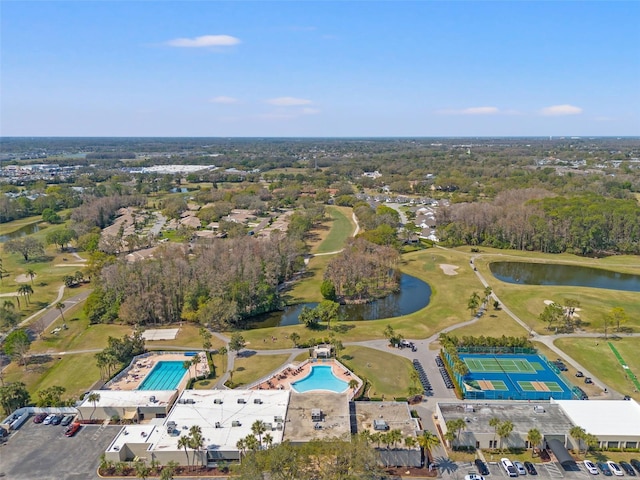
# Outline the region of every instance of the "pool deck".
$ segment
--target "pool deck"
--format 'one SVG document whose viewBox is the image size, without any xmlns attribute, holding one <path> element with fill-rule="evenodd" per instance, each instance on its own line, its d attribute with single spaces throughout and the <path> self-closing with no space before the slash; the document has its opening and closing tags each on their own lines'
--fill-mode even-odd
<svg viewBox="0 0 640 480">
<path fill-rule="evenodd" d="M 355 379 L 358 383 L 358 389 L 362 384 L 362 380 L 356 376 L 342 364 L 332 359 L 320 359 L 316 361 L 307 360 L 297 364 L 290 364 L 280 369 L 265 379 L 263 379 L 252 385 L 248 388 L 256 390 L 289 390 L 296 391 L 291 384 L 303 379 L 309 375 L 313 366 L 331 366 L 332 372 L 336 377 L 348 383 Z M 352 397 L 354 392 L 353 389 L 349 389 Z M 313 392 L 319 392 L 318 389 Z"/>
<path fill-rule="evenodd" d="M 181 361 L 190 360 L 194 357 L 185 356 L 184 352 L 165 352 L 153 353 L 154 352 L 136 357 L 131 363 L 118 377 L 107 384 L 104 388 L 111 390 L 136 390 L 142 383 L 146 377 L 152 370 L 156 363 L 163 361 Z M 190 371 L 192 376 L 198 376 L 208 374 L 209 369 L 205 354 L 199 351 L 200 363 L 195 367 L 191 367 Z M 185 388 L 189 375 L 185 375 L 179 384 L 176 388 L 181 390 Z"/>
</svg>

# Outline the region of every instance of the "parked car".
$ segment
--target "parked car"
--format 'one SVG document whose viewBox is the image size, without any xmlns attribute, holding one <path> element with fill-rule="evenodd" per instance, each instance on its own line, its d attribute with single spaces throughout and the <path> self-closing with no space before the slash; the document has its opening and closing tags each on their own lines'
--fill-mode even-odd
<svg viewBox="0 0 640 480">
<path fill-rule="evenodd" d="M 593 382 L 591 378 L 592 377 L 585 377 L 584 379 L 584 383 L 587 384 L 592 384 Z"/>
<path fill-rule="evenodd" d="M 597 466 L 600 470 L 605 476 L 612 476 L 612 474 L 611 470 L 607 464 L 603 462 L 597 462 Z"/>
<path fill-rule="evenodd" d="M 485 480 L 483 476 L 478 475 L 474 474 L 469 474 L 469 475 L 464 476 L 465 480 Z"/>
<path fill-rule="evenodd" d="M 64 417 L 64 415 L 55 415 L 51 422 L 51 425 L 59 425 L 62 421 Z"/>
<path fill-rule="evenodd" d="M 517 471 L 515 467 L 511 461 L 507 458 L 502 458 L 501 460 L 501 464 L 504 469 L 509 477 L 517 477 L 518 475 Z"/>
<path fill-rule="evenodd" d="M 38 424 L 43 422 L 47 416 L 47 414 L 45 413 L 42 413 L 38 414 L 34 417 L 33 422 L 34 423 Z"/>
<path fill-rule="evenodd" d="M 615 476 L 623 476 L 624 474 L 622 470 L 619 465 L 612 461 L 607 461 L 606 463 L 609 467 Z"/>
<path fill-rule="evenodd" d="M 76 422 L 72 424 L 64 431 L 65 436 L 70 437 L 74 436 L 80 428 L 81 424 Z"/>
<path fill-rule="evenodd" d="M 63 426 L 67 426 L 73 421 L 74 417 L 74 415 L 65 415 L 60 424 Z"/>
<path fill-rule="evenodd" d="M 52 420 L 55 416 L 54 414 L 50 414 L 46 416 L 42 423 L 44 425 L 48 425 L 50 424 Z"/>
<path fill-rule="evenodd" d="M 629 463 L 631 464 L 638 473 L 640 473 L 640 461 L 636 459 L 631 459 Z"/>
<path fill-rule="evenodd" d="M 584 377 L 584 376 L 583 372 L 579 371 L 578 370 L 575 374 L 576 377 L 580 378 Z"/>
<path fill-rule="evenodd" d="M 628 463 L 624 461 L 620 461 L 622 462 L 619 462 L 620 467 L 624 470 L 626 474 L 632 476 L 636 476 L 636 474 L 632 466 Z"/>
<path fill-rule="evenodd" d="M 595 464 L 589 460 L 584 460 L 584 464 L 588 472 L 593 475 L 597 475 L 600 473 L 599 472 Z"/>
<path fill-rule="evenodd" d="M 518 461 L 516 461 L 512 463 L 516 469 L 518 474 L 521 475 L 526 475 L 527 473 L 527 471 L 522 463 Z"/>
<path fill-rule="evenodd" d="M 476 467 L 477 468 L 480 475 L 488 475 L 490 474 L 489 470 L 487 466 L 482 460 L 478 459 L 477 458 L 474 462 Z"/>
<path fill-rule="evenodd" d="M 528 474 L 533 475 L 537 475 L 537 471 L 532 463 L 528 461 L 524 462 L 524 464 Z"/>
</svg>

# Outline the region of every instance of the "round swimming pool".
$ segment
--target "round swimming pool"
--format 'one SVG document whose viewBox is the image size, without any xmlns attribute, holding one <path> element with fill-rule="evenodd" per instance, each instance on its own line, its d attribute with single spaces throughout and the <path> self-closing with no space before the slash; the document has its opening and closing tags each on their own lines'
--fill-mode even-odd
<svg viewBox="0 0 640 480">
<path fill-rule="evenodd" d="M 303 393 L 316 390 L 321 390 L 330 391 L 338 393 L 342 393 L 348 389 L 348 383 L 338 378 L 333 374 L 331 366 L 321 366 L 317 365 L 311 367 L 311 372 L 304 378 L 291 384 L 292 388 L 299 393 Z"/>
</svg>

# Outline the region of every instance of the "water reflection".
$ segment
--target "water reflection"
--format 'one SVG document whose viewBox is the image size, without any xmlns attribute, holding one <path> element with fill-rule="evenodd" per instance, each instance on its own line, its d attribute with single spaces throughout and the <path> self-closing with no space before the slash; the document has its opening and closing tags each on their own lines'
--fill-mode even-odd
<svg viewBox="0 0 640 480">
<path fill-rule="evenodd" d="M 431 292 L 430 286 L 425 282 L 413 276 L 402 274 L 400 282 L 400 290 L 383 298 L 367 304 L 355 305 L 342 305 L 339 311 L 340 319 L 349 321 L 372 320 L 384 318 L 390 318 L 409 314 L 424 308 L 429 304 Z M 280 326 L 295 325 L 299 323 L 298 318 L 304 306 L 315 308 L 318 303 L 297 304 L 287 307 L 282 311 L 274 312 L 258 317 L 247 326 L 250 328 L 262 328 Z"/>
<path fill-rule="evenodd" d="M 27 224 L 12 232 L 0 235 L 0 243 L 3 243 L 13 239 L 19 238 L 39 231 L 40 227 L 38 225 L 36 221 L 35 223 Z"/>
<path fill-rule="evenodd" d="M 518 262 L 494 262 L 489 265 L 492 274 L 500 280 L 508 283 L 530 285 L 548 285 L 588 287 L 605 289 L 640 292 L 640 275 L 622 273 L 590 267 L 566 265 Z"/>
</svg>

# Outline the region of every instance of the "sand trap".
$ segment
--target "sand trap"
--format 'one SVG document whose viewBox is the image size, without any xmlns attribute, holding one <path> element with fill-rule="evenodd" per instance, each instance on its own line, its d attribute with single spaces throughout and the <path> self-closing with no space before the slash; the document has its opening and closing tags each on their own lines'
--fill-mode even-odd
<svg viewBox="0 0 640 480">
<path fill-rule="evenodd" d="M 459 267 L 455 265 L 447 264 L 439 264 L 439 266 L 442 270 L 445 275 L 455 275 L 459 274 L 456 271 Z"/>
<path fill-rule="evenodd" d="M 55 264 L 55 267 L 86 267 L 86 264 L 82 263 L 65 263 L 61 264 Z"/>
<path fill-rule="evenodd" d="M 26 283 L 31 282 L 31 277 L 25 274 L 21 274 L 16 277 L 15 280 L 18 283 Z M 34 275 L 33 279 L 37 278 L 37 275 Z"/>
<path fill-rule="evenodd" d="M 550 300 L 544 300 L 544 304 L 546 305 L 550 305 L 557 302 L 554 302 Z M 575 307 L 574 310 L 574 312 L 578 312 L 582 311 L 582 309 L 578 307 Z M 574 314 L 575 316 L 575 313 Z"/>
</svg>

